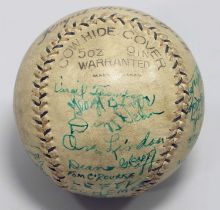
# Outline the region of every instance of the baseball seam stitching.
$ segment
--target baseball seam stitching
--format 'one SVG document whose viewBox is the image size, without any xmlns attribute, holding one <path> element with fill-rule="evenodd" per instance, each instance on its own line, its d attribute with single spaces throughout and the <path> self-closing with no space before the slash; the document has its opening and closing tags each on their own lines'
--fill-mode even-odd
<svg viewBox="0 0 220 210">
<path fill-rule="evenodd" d="M 74 21 L 71 28 L 66 28 L 65 26 L 63 33 L 58 33 L 55 41 L 52 41 L 50 46 L 46 47 L 45 52 L 46 54 L 42 55 L 40 63 L 36 65 L 34 72 L 35 79 L 33 82 L 32 98 L 33 104 L 34 117 L 33 118 L 37 132 L 37 136 L 41 143 L 41 149 L 46 161 L 47 166 L 51 174 L 54 181 L 62 188 L 69 188 L 66 182 L 66 178 L 63 167 L 60 163 L 59 156 L 54 145 L 54 138 L 52 134 L 52 129 L 50 125 L 50 121 L 48 115 L 48 102 L 47 100 L 48 94 L 46 90 L 48 86 L 49 73 L 52 69 L 52 65 L 55 61 L 56 54 L 59 54 L 59 49 L 63 48 L 65 42 L 69 41 L 69 37 L 74 36 L 77 30 L 83 30 L 83 27 L 88 27 L 92 24 L 96 24 L 100 21 L 103 22 L 111 21 L 111 22 L 123 25 L 129 23 L 132 27 L 145 32 L 149 35 L 152 35 L 155 41 L 159 41 L 161 46 L 164 47 L 164 51 L 165 53 L 173 63 L 174 77 L 176 81 L 175 85 L 178 89 L 175 104 L 178 108 L 175 112 L 176 117 L 173 120 L 174 125 L 170 130 L 170 134 L 167 138 L 167 142 L 163 144 L 164 152 L 160 154 L 161 159 L 157 161 L 149 172 L 150 175 L 147 180 L 143 181 L 144 185 L 140 188 L 135 190 L 135 192 L 131 195 L 136 195 L 138 192 L 147 190 L 157 183 L 160 178 L 164 173 L 170 161 L 170 158 L 178 146 L 178 141 L 181 135 L 184 130 L 185 120 L 187 113 L 187 109 L 189 101 L 188 84 L 188 78 L 181 57 L 173 46 L 169 39 L 164 39 L 164 37 L 156 27 L 149 27 L 144 24 L 137 18 L 127 19 L 129 18 L 116 13 L 106 16 L 104 14 L 98 17 L 93 14 L 86 21 L 85 19 L 78 24 Z"/>
</svg>

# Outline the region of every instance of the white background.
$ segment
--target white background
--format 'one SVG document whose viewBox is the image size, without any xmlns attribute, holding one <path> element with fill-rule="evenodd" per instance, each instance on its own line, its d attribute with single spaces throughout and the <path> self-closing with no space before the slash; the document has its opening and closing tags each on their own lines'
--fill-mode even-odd
<svg viewBox="0 0 220 210">
<path fill-rule="evenodd" d="M 125 210 L 216 210 L 220 209 L 220 133 L 220 92 L 220 68 L 219 64 L 220 58 L 220 5 L 219 0 L 162 0 L 124 1 L 114 0 L 96 1 L 44 0 L 5 0 L 0 0 L 0 117 L 0 209 L 5 210 Z M 13 87 L 19 65 L 25 52 L 37 35 L 61 17 L 80 9 L 105 5 L 119 5 L 142 10 L 160 19 L 176 31 L 186 42 L 196 58 L 204 80 L 206 99 L 206 113 L 202 131 L 197 143 L 180 170 L 167 181 L 152 190 L 132 199 L 97 199 L 78 196 L 64 191 L 55 186 L 32 162 L 25 152 L 20 142 L 14 120 L 12 104 L 13 100 Z"/>
</svg>

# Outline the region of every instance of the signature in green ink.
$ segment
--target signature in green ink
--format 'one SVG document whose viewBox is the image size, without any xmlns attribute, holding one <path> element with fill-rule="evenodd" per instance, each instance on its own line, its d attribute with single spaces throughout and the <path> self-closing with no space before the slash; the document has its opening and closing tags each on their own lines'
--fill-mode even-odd
<svg viewBox="0 0 220 210">
<path fill-rule="evenodd" d="M 193 125 L 194 129 L 195 130 L 199 121 L 202 120 L 204 112 L 204 98 L 201 76 L 197 66 L 196 68 L 192 78 L 190 82 L 189 93 L 191 98 L 188 110 L 188 112 L 190 115 L 190 119 Z"/>
<path fill-rule="evenodd" d="M 135 187 L 136 186 L 140 183 L 139 182 L 138 180 L 130 179 L 131 180 L 126 180 L 118 182 L 115 183 L 115 187 L 116 191 L 117 194 L 126 193 L 130 191 L 133 191 Z"/>
<path fill-rule="evenodd" d="M 62 81 L 59 83 L 55 83 L 54 92 L 57 93 L 69 93 L 72 95 L 72 99 L 66 104 L 74 111 L 74 117 L 81 117 L 87 111 L 92 109 L 96 110 L 97 117 L 99 117 L 108 110 L 116 117 L 107 122 L 98 120 L 94 124 L 95 127 L 103 126 L 111 132 L 113 129 L 111 125 L 118 122 L 111 122 L 114 121 L 121 121 L 121 123 L 135 123 L 144 120 L 148 119 L 155 115 L 159 115 L 164 113 L 164 111 L 150 111 L 149 108 L 153 106 L 156 99 L 156 95 L 148 96 L 140 94 L 130 94 L 127 90 L 123 92 L 115 93 L 108 91 L 109 85 L 93 85 L 90 91 L 89 88 L 86 84 L 82 84 L 79 88 L 68 88 L 64 86 Z M 85 96 L 87 96 L 87 100 L 86 101 Z M 120 129 L 122 127 L 119 125 Z"/>
<path fill-rule="evenodd" d="M 126 90 L 122 92 L 115 93 L 108 90 L 109 85 L 95 85 L 90 88 L 85 84 L 80 84 L 75 88 L 68 88 L 63 85 L 63 80 L 59 83 L 56 83 L 54 90 L 57 94 L 66 93 L 71 95 L 71 100 L 67 102 L 68 107 L 73 111 L 73 117 L 68 122 L 69 132 L 63 136 L 62 141 L 64 147 L 69 150 L 76 151 L 92 151 L 98 154 L 102 154 L 103 152 L 96 144 L 88 145 L 82 145 L 80 139 L 80 135 L 85 132 L 89 126 L 96 128 L 105 127 L 111 135 L 110 139 L 107 143 L 107 147 L 105 151 L 112 153 L 117 161 L 119 151 L 129 150 L 132 148 L 140 149 L 144 147 L 151 146 L 156 143 L 158 144 L 163 142 L 162 138 L 150 140 L 150 132 L 148 132 L 144 138 L 139 142 L 139 145 L 134 145 L 132 146 L 128 144 L 119 146 L 115 148 L 112 147 L 114 142 L 118 142 L 120 139 L 119 131 L 127 124 L 131 124 L 146 120 L 154 116 L 163 114 L 165 111 L 154 111 L 153 107 L 156 101 L 156 95 L 149 96 L 140 94 L 131 94 Z M 91 112 L 91 110 L 95 110 L 96 116 L 91 124 L 86 121 L 84 116 L 86 112 Z M 102 115 L 108 111 L 111 117 L 110 120 Z"/>
<path fill-rule="evenodd" d="M 75 87 L 70 88 L 66 87 L 63 86 L 63 78 L 61 75 L 61 82 L 57 83 L 55 83 L 54 92 L 57 93 L 63 94 L 64 93 L 68 93 L 72 95 L 74 97 L 79 97 L 83 99 L 87 91 L 87 85 L 80 85 L 80 87 L 78 88 L 73 88 Z M 76 82 L 79 83 L 79 81 Z"/>
<path fill-rule="evenodd" d="M 136 147 L 137 150 L 139 150 L 143 148 L 149 147 L 157 144 L 163 144 L 164 142 L 164 138 L 160 137 L 159 138 L 151 137 L 150 138 L 151 133 L 152 132 L 148 131 L 145 136 L 141 141 Z"/>
<path fill-rule="evenodd" d="M 68 166 L 69 170 L 74 170 L 79 169 L 91 171 L 112 171 L 115 167 L 110 165 L 108 166 L 96 166 L 86 165 L 82 165 L 75 160 L 69 160 Z"/>
<path fill-rule="evenodd" d="M 82 116 L 84 112 L 88 111 L 89 110 L 94 108 L 96 111 L 98 116 L 101 116 L 102 114 L 102 112 L 106 112 L 106 109 L 103 102 L 100 97 L 94 98 L 91 100 L 85 100 L 77 99 L 74 97 L 69 103 L 68 101 L 68 105 L 73 111 L 74 109 L 74 114 L 77 118 L 77 116 Z"/>
<path fill-rule="evenodd" d="M 119 164 L 121 168 L 125 169 L 130 168 L 140 169 L 139 174 L 140 175 L 142 175 L 146 169 L 149 172 L 152 168 L 152 166 L 155 160 L 156 152 L 156 148 L 155 148 L 150 151 L 150 152 L 142 154 L 143 155 L 137 156 L 134 154 L 131 155 L 128 159 L 124 158 L 120 158 L 119 160 Z"/>
<path fill-rule="evenodd" d="M 110 175 L 101 173 L 97 173 L 93 172 L 84 174 L 79 172 L 80 171 L 72 170 L 68 172 L 68 175 L 74 178 L 78 178 L 93 181 L 100 181 L 117 180 L 127 180 L 134 177 L 135 173 L 119 173 L 114 175 Z"/>
<path fill-rule="evenodd" d="M 164 143 L 164 139 L 162 137 L 156 138 L 151 136 L 151 132 L 149 131 L 148 131 L 145 136 L 141 139 L 137 141 L 137 144 L 130 144 L 128 138 L 123 141 L 124 140 L 120 138 L 120 134 L 117 133 L 112 135 L 110 139 L 106 141 L 107 145 L 107 147 L 106 151 L 114 156 L 115 160 L 118 160 L 119 153 L 124 152 L 128 152 L 134 149 L 140 150 L 145 148 Z"/>
<path fill-rule="evenodd" d="M 153 111 L 151 112 L 146 112 L 143 108 L 139 107 L 141 108 L 136 111 L 138 112 L 133 113 L 126 108 L 124 108 L 123 107 L 122 112 L 118 111 L 114 111 L 114 113 L 115 117 L 114 117 L 108 121 L 105 120 L 105 121 L 99 119 L 95 122 L 93 123 L 94 127 L 102 127 L 106 128 L 109 132 L 113 132 L 121 130 L 123 128 L 123 124 L 131 124 L 148 119 L 155 115 L 160 115 L 164 113 L 164 111 L 158 112 Z"/>
<path fill-rule="evenodd" d="M 63 136 L 62 142 L 64 147 L 69 150 L 76 151 L 93 151 L 99 154 L 101 154 L 101 151 L 99 151 L 96 144 L 92 145 L 88 145 L 82 146 L 79 145 L 79 141 L 76 137 L 75 134 L 80 133 L 82 133 L 86 131 L 88 127 L 88 123 L 82 119 L 78 118 L 72 118 L 68 123 L 70 130 L 70 134 L 67 134 Z"/>
</svg>

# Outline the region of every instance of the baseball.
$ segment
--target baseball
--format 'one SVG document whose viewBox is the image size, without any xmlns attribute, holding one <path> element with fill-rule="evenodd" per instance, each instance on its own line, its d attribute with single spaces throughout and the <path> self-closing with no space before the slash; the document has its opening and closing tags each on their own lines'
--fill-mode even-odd
<svg viewBox="0 0 220 210">
<path fill-rule="evenodd" d="M 15 86 L 14 107 L 18 129 L 23 143 L 28 153 L 36 164 L 59 186 L 71 192 L 96 197 L 119 197 L 134 196 L 150 189 L 169 177 L 181 164 L 197 140 L 202 124 L 204 112 L 204 96 L 202 79 L 197 65 L 189 49 L 179 36 L 167 26 L 151 16 L 138 11 L 122 8 L 108 7 L 84 10 L 67 16 L 50 27 L 37 38 L 26 54 L 20 67 Z"/>
</svg>

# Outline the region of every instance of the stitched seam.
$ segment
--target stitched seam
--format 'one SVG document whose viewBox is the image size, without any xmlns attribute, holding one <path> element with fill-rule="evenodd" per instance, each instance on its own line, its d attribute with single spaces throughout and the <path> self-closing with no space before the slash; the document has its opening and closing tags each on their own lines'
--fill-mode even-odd
<svg viewBox="0 0 220 210">
<path fill-rule="evenodd" d="M 88 27 L 92 24 L 98 24 L 99 21 L 104 22 L 110 21 L 116 24 L 124 25 L 128 22 L 132 27 L 147 33 L 149 35 L 153 36 L 154 40 L 160 42 L 161 47 L 164 47 L 164 52 L 173 63 L 174 77 L 176 81 L 175 85 L 177 88 L 177 97 L 175 104 L 178 108 L 175 112 L 176 116 L 173 120 L 173 126 L 170 130 L 170 134 L 167 138 L 166 142 L 163 146 L 164 152 L 160 154 L 160 158 L 150 171 L 152 177 L 144 181 L 144 186 L 135 192 L 143 191 L 157 184 L 160 178 L 164 173 L 170 161 L 170 158 L 178 147 L 178 141 L 184 130 L 185 121 L 187 113 L 187 109 L 189 101 L 188 82 L 187 74 L 181 58 L 176 49 L 172 46 L 172 42 L 168 39 L 165 39 L 163 34 L 155 27 L 150 27 L 144 24 L 137 18 L 128 19 L 128 17 L 116 14 L 107 15 L 103 14 L 98 17 L 95 14 L 87 18 L 84 18 L 82 22 L 79 23 L 73 22 L 71 28 L 64 27 L 64 31 L 62 33 L 58 33 L 56 40 L 50 43 L 50 46 L 46 47 L 40 61 L 36 66 L 34 73 L 35 80 L 33 82 L 33 90 L 32 96 L 34 117 L 33 118 L 37 132 L 37 136 L 41 143 L 41 149 L 46 161 L 47 166 L 51 173 L 54 181 L 60 186 L 64 188 L 68 188 L 65 173 L 63 167 L 60 162 L 59 156 L 54 145 L 54 138 L 52 134 L 52 129 L 50 125 L 47 97 L 48 97 L 47 89 L 51 70 L 57 54 L 59 54 L 59 49 L 63 48 L 65 42 L 69 41 L 69 38 L 75 35 L 77 30 L 82 30 Z"/>
</svg>

